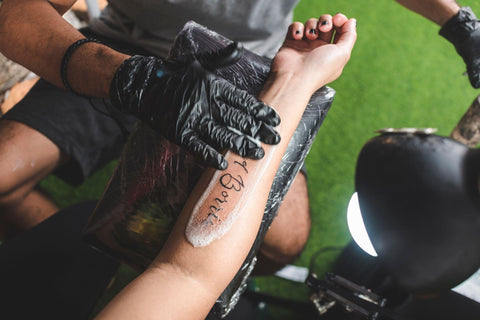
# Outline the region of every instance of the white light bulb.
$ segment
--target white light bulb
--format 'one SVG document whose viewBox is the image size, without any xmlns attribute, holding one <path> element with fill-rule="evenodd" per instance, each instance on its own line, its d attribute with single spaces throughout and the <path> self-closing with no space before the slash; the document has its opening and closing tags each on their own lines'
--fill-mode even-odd
<svg viewBox="0 0 480 320">
<path fill-rule="evenodd" d="M 357 192 L 355 192 L 350 199 L 347 211 L 347 222 L 349 230 L 354 240 L 365 252 L 374 257 L 378 256 L 367 233 L 361 213 L 358 198 Z"/>
</svg>

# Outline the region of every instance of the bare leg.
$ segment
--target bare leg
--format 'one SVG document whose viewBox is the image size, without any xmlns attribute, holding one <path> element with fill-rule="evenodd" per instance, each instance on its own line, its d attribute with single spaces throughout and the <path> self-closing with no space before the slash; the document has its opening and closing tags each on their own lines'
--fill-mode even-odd
<svg viewBox="0 0 480 320">
<path fill-rule="evenodd" d="M 456 1 L 452 0 L 395 0 L 399 3 L 405 7 L 419 14 L 432 21 L 438 25 L 441 26 L 451 18 L 457 14 L 460 9 L 460 7 Z"/>
<path fill-rule="evenodd" d="M 258 253 L 258 262 L 255 271 L 256 275 L 270 274 L 281 268 L 285 265 L 294 261 L 301 253 L 309 237 L 311 223 L 308 193 L 307 185 L 305 176 L 300 172 L 295 179 L 280 208 L 277 216 L 273 221 L 270 228 L 266 234 L 264 241 Z"/>
<path fill-rule="evenodd" d="M 0 215 L 0 239 L 9 239 L 27 230 L 41 222 L 59 210 L 59 209 L 56 205 L 49 197 L 39 190 L 33 189 L 26 197 L 15 209 Z"/>
<path fill-rule="evenodd" d="M 56 205 L 43 194 L 35 190 L 35 186 L 44 178 L 54 170 L 61 160 L 61 153 L 57 146 L 39 132 L 23 124 L 13 121 L 0 121 L 0 210 L 0 222 L 2 226 L 0 236 L 13 236 L 17 233 L 26 230 L 50 216 L 57 211 Z"/>
</svg>

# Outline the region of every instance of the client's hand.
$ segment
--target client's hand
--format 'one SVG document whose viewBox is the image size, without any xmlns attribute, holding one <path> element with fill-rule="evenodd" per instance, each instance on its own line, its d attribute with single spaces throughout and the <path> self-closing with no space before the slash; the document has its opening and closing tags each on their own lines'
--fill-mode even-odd
<svg viewBox="0 0 480 320">
<path fill-rule="evenodd" d="M 356 19 L 348 19 L 344 14 L 337 14 L 333 17 L 329 15 L 323 15 L 318 19 L 311 18 L 304 24 L 297 22 L 292 23 L 289 28 L 287 34 L 284 44 L 275 57 L 272 63 L 271 70 L 272 74 L 277 75 L 290 74 L 294 76 L 299 75 L 304 79 L 309 79 L 304 82 L 305 89 L 314 91 L 338 78 L 349 59 L 357 37 L 356 30 Z"/>
</svg>

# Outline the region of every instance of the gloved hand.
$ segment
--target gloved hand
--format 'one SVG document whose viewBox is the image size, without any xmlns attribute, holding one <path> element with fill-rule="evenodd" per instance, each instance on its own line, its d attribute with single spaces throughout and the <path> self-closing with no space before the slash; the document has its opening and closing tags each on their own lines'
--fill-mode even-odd
<svg viewBox="0 0 480 320">
<path fill-rule="evenodd" d="M 480 22 L 469 7 L 464 7 L 460 9 L 459 13 L 444 24 L 440 30 L 439 33 L 454 45 L 458 54 L 462 57 L 467 67 L 467 71 L 471 85 L 475 88 L 480 88 Z"/>
<path fill-rule="evenodd" d="M 205 53 L 197 56 L 189 55 L 175 59 L 165 60 L 153 57 L 134 56 L 126 60 L 115 73 L 110 90 L 111 103 L 120 110 L 134 115 L 145 122 L 168 139 L 186 148 L 207 164 L 218 169 L 226 169 L 228 164 L 219 149 L 230 149 L 242 156 L 259 159 L 265 155 L 258 140 L 268 144 L 278 144 L 280 137 L 273 127 L 280 123 L 280 118 L 274 110 L 245 91 L 238 89 L 227 81 L 213 74 L 211 70 L 235 63 L 243 54 L 243 48 L 235 43 L 217 51 Z"/>
</svg>

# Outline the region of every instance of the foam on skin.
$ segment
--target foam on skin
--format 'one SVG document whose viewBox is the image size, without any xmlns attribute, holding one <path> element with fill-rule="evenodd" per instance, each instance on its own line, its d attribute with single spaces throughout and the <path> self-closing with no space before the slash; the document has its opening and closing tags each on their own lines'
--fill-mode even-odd
<svg viewBox="0 0 480 320">
<path fill-rule="evenodd" d="M 225 170 L 217 170 L 210 181 L 193 210 L 185 230 L 185 234 L 187 241 L 195 247 L 200 247 L 208 245 L 213 241 L 220 238 L 227 233 L 244 207 L 247 197 L 255 187 L 258 181 L 258 177 L 263 175 L 263 173 L 270 163 L 272 158 L 274 147 L 270 147 L 270 150 L 262 161 L 238 158 L 239 160 L 229 161 L 229 167 Z M 230 152 L 224 157 L 229 158 Z"/>
</svg>

